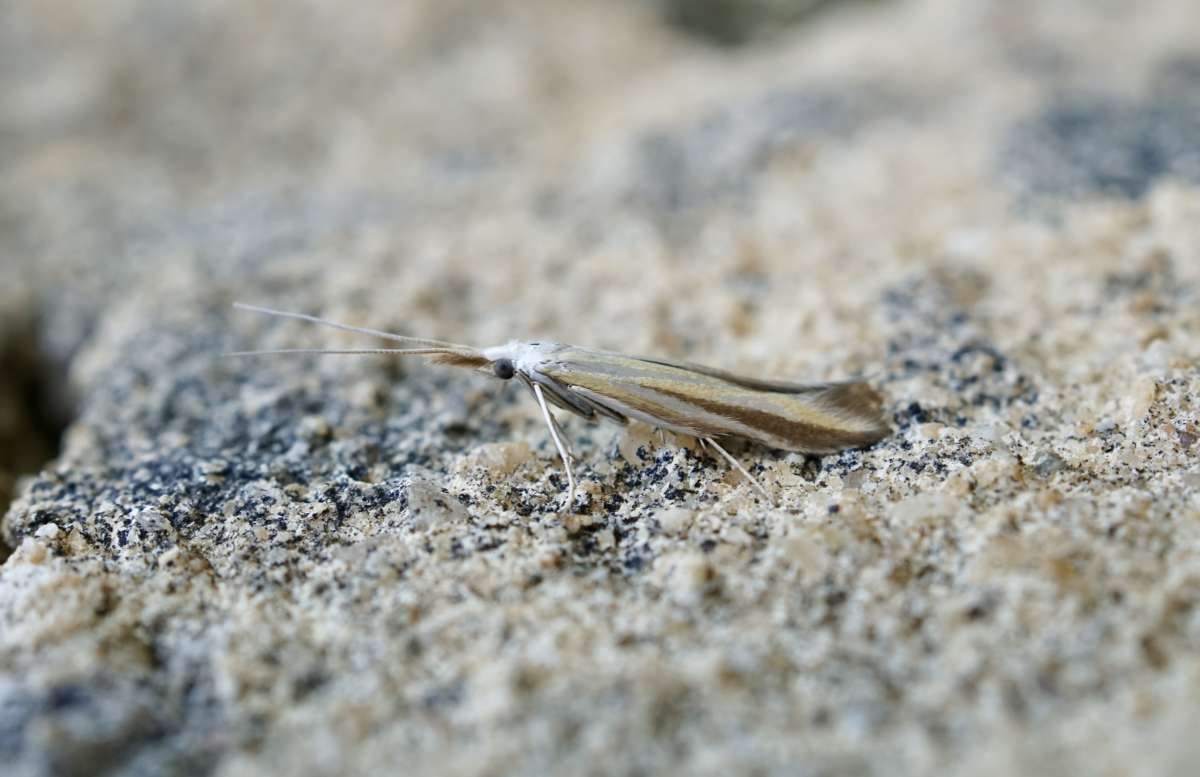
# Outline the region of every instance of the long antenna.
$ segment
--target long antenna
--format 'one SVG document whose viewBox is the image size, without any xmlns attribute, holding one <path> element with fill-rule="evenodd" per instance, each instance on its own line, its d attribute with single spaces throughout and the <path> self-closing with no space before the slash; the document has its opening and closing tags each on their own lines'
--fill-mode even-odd
<svg viewBox="0 0 1200 777">
<path fill-rule="evenodd" d="M 307 348 L 291 348 L 287 349 L 274 349 L 227 352 L 222 356 L 231 357 L 238 357 L 289 354 L 349 354 L 358 355 L 381 354 L 404 355 L 429 355 L 453 353 L 458 352 L 442 348 L 390 349 L 329 349 Z"/>
<path fill-rule="evenodd" d="M 409 337 L 374 329 L 348 325 L 306 314 L 282 311 L 243 303 L 234 302 L 234 308 L 276 317 L 300 320 L 350 332 L 378 337 L 388 340 L 422 346 L 461 349 L 468 349 L 471 347 L 433 339 Z M 370 353 L 379 351 L 366 351 Z"/>
</svg>

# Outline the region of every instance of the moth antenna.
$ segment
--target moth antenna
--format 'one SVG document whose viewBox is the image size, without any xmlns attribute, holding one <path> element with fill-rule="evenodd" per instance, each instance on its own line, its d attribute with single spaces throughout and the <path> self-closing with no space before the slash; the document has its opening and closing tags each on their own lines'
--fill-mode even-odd
<svg viewBox="0 0 1200 777">
<path fill-rule="evenodd" d="M 345 354 L 362 355 L 381 354 L 426 356 L 451 354 L 458 355 L 460 352 L 439 348 L 391 349 L 332 349 L 310 348 L 289 348 L 285 349 L 277 349 L 255 350 L 228 352 L 222 355 L 228 357 L 238 357 L 272 355 L 289 354 Z"/>
<path fill-rule="evenodd" d="M 282 311 L 234 301 L 233 308 L 280 318 L 287 318 L 309 322 L 345 331 L 377 337 L 393 341 L 415 345 L 458 350 L 473 350 L 468 346 L 427 338 L 409 337 L 374 329 L 349 325 L 310 315 L 301 313 Z"/>
</svg>

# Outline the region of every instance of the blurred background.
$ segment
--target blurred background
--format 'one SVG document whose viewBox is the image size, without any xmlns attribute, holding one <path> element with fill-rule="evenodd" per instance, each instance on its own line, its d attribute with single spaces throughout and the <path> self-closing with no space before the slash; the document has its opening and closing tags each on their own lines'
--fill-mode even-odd
<svg viewBox="0 0 1200 777">
<path fill-rule="evenodd" d="M 1196 514 L 1200 256 L 1200 4 L 1192 0 L 423 0 L 343 3 L 321 0 L 0 1 L 0 515 L 0 755 L 23 774 L 158 773 L 393 773 L 402 752 L 412 773 L 807 773 L 1047 773 L 1092 767 L 1158 774 L 1195 761 L 1198 573 L 1183 541 Z M 365 344 L 340 334 L 232 313 L 232 300 L 312 313 L 362 326 L 481 345 L 540 338 L 694 360 L 757 375 L 819 379 L 866 375 L 886 392 L 896 435 L 874 450 L 823 459 L 745 452 L 784 497 L 777 511 L 739 501 L 736 483 L 686 451 L 572 424 L 591 513 L 566 521 L 547 508 L 560 490 L 540 423 L 522 397 L 453 373 L 378 360 L 221 362 L 227 349 Z"/>
</svg>

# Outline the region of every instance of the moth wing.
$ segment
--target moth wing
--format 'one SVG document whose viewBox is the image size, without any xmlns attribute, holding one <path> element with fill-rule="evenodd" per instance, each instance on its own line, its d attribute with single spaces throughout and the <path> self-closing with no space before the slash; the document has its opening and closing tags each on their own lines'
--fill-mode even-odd
<svg viewBox="0 0 1200 777">
<path fill-rule="evenodd" d="M 773 447 L 806 452 L 828 452 L 872 443 L 891 433 L 882 414 L 882 397 L 867 384 L 859 382 L 807 384 L 751 379 L 721 370 L 683 362 L 633 357 L 615 353 L 570 348 L 556 354 L 554 359 L 540 365 L 538 371 L 566 390 L 614 413 L 680 433 L 704 437 L 740 436 Z"/>
<path fill-rule="evenodd" d="M 751 378 L 733 373 L 728 371 L 688 362 L 656 358 L 638 357 L 641 361 L 690 371 L 752 390 L 772 393 L 795 394 L 807 394 L 864 416 L 882 416 L 883 396 L 864 381 L 841 381 L 806 383 Z"/>
</svg>

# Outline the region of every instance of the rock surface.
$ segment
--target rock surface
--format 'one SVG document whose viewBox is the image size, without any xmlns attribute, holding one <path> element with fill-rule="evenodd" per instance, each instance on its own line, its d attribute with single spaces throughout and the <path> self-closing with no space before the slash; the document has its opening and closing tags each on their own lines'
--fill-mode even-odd
<svg viewBox="0 0 1200 777">
<path fill-rule="evenodd" d="M 61 0 L 0 11 L 0 260 L 3 264 L 0 492 L 18 492 L 4 519 L 0 575 L 0 756 L 11 774 L 932 774 L 1184 773 L 1200 752 L 1200 290 L 1200 6 L 1191 1 L 848 4 L 743 48 L 716 48 L 664 23 L 665 9 L 638 2 L 357 3 L 89 3 Z M 567 421 L 579 460 L 581 511 L 559 512 L 564 480 L 533 403 L 512 387 L 446 368 L 374 358 L 218 359 L 236 347 L 359 346 L 363 339 L 230 311 L 235 298 L 368 326 L 483 345 L 532 337 L 687 358 L 762 376 L 869 376 L 887 395 L 896 434 L 870 449 L 816 459 L 740 445 L 732 449 L 779 498 L 774 506 L 689 441 Z M 68 419 L 56 456 L 47 449 L 63 407 Z"/>
</svg>

